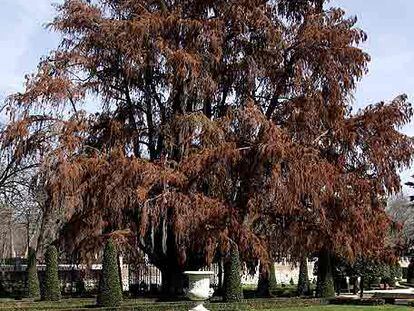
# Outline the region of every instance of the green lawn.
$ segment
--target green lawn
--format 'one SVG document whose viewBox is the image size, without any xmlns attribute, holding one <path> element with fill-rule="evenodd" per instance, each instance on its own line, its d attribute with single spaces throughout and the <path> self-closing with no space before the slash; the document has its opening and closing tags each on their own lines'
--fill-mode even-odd
<svg viewBox="0 0 414 311">
<path fill-rule="evenodd" d="M 266 309 L 261 311 L 265 311 L 302 311 L 373 311 L 382 310 L 399 311 L 412 310 L 414 309 L 404 306 L 394 306 L 390 305 L 380 306 L 346 306 L 330 305 L 325 306 L 301 307 L 284 308 L 272 309 Z"/>
</svg>

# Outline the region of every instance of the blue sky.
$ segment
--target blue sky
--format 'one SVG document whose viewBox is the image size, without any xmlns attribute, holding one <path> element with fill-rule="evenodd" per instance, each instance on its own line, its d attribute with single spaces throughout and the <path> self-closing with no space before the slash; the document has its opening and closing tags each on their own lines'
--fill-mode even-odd
<svg viewBox="0 0 414 311">
<path fill-rule="evenodd" d="M 357 15 L 359 26 L 368 33 L 369 39 L 363 46 L 370 54 L 372 58 L 369 74 L 361 81 L 355 96 L 355 106 L 360 107 L 383 100 L 390 100 L 402 93 L 406 93 L 414 103 L 414 35 L 410 35 L 414 28 L 414 20 L 411 15 L 414 10 L 414 0 L 332 0 L 330 6 L 341 5 L 349 15 Z M 60 1 L 52 0 L 0 0 L 0 103 L 9 94 L 22 89 L 25 74 L 32 72 L 36 67 L 40 57 L 47 54 L 49 50 L 57 45 L 58 37 L 44 28 L 45 24 L 52 20 L 54 12 L 52 4 Z M 407 134 L 414 135 L 414 122 L 403 129 Z M 404 171 L 402 175 L 403 180 L 407 180 L 410 171 Z"/>
</svg>

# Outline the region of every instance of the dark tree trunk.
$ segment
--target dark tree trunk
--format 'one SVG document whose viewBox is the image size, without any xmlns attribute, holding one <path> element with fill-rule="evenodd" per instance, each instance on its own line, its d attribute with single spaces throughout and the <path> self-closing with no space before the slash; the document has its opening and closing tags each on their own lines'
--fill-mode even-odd
<svg viewBox="0 0 414 311">
<path fill-rule="evenodd" d="M 353 287 L 352 292 L 354 295 L 358 294 L 359 288 L 359 286 L 358 277 L 355 277 L 351 278 L 351 279 Z"/>
<path fill-rule="evenodd" d="M 318 259 L 318 264 L 317 287 L 317 296 L 321 298 L 330 298 L 335 296 L 334 283 L 332 269 L 330 252 L 326 250 L 322 250 L 319 254 Z"/>
<path fill-rule="evenodd" d="M 271 296 L 270 289 L 269 271 L 262 265 L 264 264 L 260 264 L 259 271 L 259 278 L 257 288 L 257 296 L 260 297 L 269 297 Z"/>
<path fill-rule="evenodd" d="M 182 273 L 185 272 L 173 267 L 169 267 L 171 268 L 166 268 L 161 270 L 162 276 L 162 294 L 165 296 L 171 297 L 183 295 L 186 281 L 185 275 Z"/>
<path fill-rule="evenodd" d="M 363 296 L 364 288 L 364 281 L 365 283 L 364 278 L 365 277 L 361 276 L 360 281 L 360 297 L 362 300 Z"/>
<path fill-rule="evenodd" d="M 223 290 L 223 263 L 221 257 L 218 262 L 218 288 L 216 292 L 221 295 Z"/>
<path fill-rule="evenodd" d="M 412 284 L 414 284 L 414 259 L 413 257 L 410 261 L 410 264 L 408 265 L 407 272 L 407 283 Z"/>
</svg>

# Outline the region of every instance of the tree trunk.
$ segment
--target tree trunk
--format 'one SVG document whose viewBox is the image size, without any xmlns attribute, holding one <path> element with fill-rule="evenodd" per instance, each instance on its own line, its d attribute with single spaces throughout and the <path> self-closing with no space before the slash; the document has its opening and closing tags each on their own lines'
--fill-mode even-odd
<svg viewBox="0 0 414 311">
<path fill-rule="evenodd" d="M 161 270 L 162 276 L 162 294 L 165 296 L 171 297 L 183 295 L 184 291 L 185 283 L 186 279 L 185 276 L 181 270 L 172 267 L 166 268 Z"/>
<path fill-rule="evenodd" d="M 331 258 L 330 252 L 326 250 L 322 250 L 319 254 L 318 259 L 318 267 L 317 290 L 317 296 L 321 298 L 328 298 L 335 297 L 334 283 L 332 271 Z"/>
<path fill-rule="evenodd" d="M 414 284 L 414 259 L 413 257 L 410 261 L 410 264 L 408 265 L 407 272 L 407 283 L 412 284 Z"/>
<path fill-rule="evenodd" d="M 360 281 L 360 296 L 361 300 L 363 298 L 364 286 L 364 278 L 365 277 L 361 276 Z"/>
<path fill-rule="evenodd" d="M 259 269 L 259 278 L 257 288 L 257 296 L 260 297 L 269 297 L 271 296 L 270 292 L 269 279 L 269 271 L 264 267 L 262 263 L 261 262 Z"/>
<path fill-rule="evenodd" d="M 221 258 L 218 261 L 218 287 L 216 293 L 217 294 L 221 295 L 223 290 L 223 262 Z"/>
</svg>

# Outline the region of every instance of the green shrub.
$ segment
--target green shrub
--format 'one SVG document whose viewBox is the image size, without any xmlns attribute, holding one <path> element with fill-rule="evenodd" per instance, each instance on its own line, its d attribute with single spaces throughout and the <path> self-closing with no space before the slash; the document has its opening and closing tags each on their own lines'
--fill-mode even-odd
<svg viewBox="0 0 414 311">
<path fill-rule="evenodd" d="M 45 274 L 44 295 L 43 300 L 50 301 L 56 301 L 61 298 L 60 285 L 58 274 L 58 253 L 56 247 L 51 245 L 47 248 L 45 256 L 46 268 Z"/>
<path fill-rule="evenodd" d="M 34 249 L 30 248 L 29 247 L 28 255 L 27 276 L 27 296 L 30 298 L 39 299 L 40 297 L 40 291 L 38 274 L 37 270 L 37 266 L 36 253 Z"/>
<path fill-rule="evenodd" d="M 117 252 L 114 244 L 112 240 L 113 239 L 109 239 L 106 244 L 104 251 L 103 263 L 99 286 L 99 290 L 97 298 L 97 305 L 104 307 L 116 307 L 120 305 L 122 301 L 122 291 L 121 286 L 118 266 L 117 261 Z"/>
<path fill-rule="evenodd" d="M 299 274 L 297 289 L 297 292 L 299 296 L 304 296 L 309 294 L 310 290 L 310 284 L 308 274 L 307 258 L 305 257 L 300 261 Z"/>
<path fill-rule="evenodd" d="M 243 299 L 243 294 L 242 290 L 240 262 L 238 249 L 236 245 L 232 245 L 230 251 L 230 258 L 225 262 L 224 267 L 223 297 L 224 301 L 229 302 L 237 302 Z"/>
</svg>

